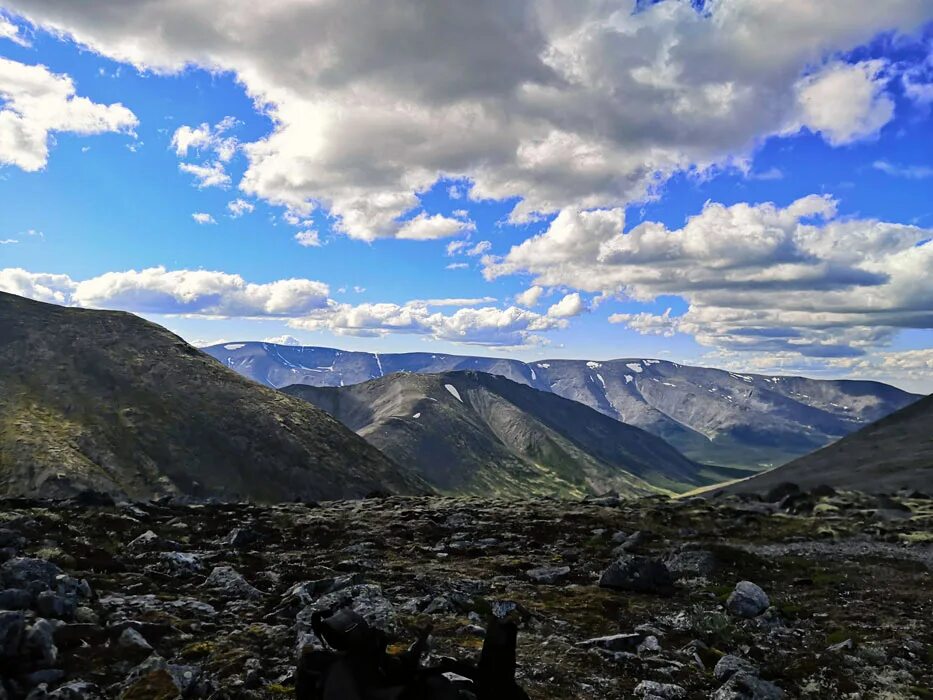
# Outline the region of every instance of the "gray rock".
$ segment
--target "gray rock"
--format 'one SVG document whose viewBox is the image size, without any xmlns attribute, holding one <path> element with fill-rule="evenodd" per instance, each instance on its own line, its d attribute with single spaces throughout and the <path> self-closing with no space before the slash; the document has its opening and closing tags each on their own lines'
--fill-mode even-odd
<svg viewBox="0 0 933 700">
<path fill-rule="evenodd" d="M 320 597 L 352 586 L 364 583 L 364 576 L 359 572 L 335 577 L 304 582 L 296 584 L 285 594 L 285 598 L 296 598 L 304 605 L 308 605 Z"/>
<path fill-rule="evenodd" d="M 103 696 L 98 686 L 92 683 L 81 681 L 74 681 L 65 684 L 59 687 L 48 695 L 49 700 L 102 700 Z"/>
<path fill-rule="evenodd" d="M 132 669 L 123 683 L 124 692 L 140 684 L 145 684 L 146 680 L 155 676 L 168 677 L 177 690 L 179 697 L 190 697 L 194 695 L 193 690 L 201 678 L 201 671 L 199 667 L 169 664 L 160 656 L 154 654 Z"/>
<path fill-rule="evenodd" d="M 126 546 L 127 550 L 134 553 L 156 551 L 176 551 L 181 548 L 178 543 L 161 537 L 151 530 L 148 530 L 130 542 Z"/>
<path fill-rule="evenodd" d="M 57 669 L 41 669 L 27 674 L 22 677 L 23 684 L 27 687 L 32 687 L 53 685 L 62 681 L 66 676 L 65 670 Z"/>
<path fill-rule="evenodd" d="M 634 690 L 635 696 L 649 700 L 681 700 L 687 697 L 687 692 L 683 687 L 673 684 L 644 680 L 639 683 Z"/>
<path fill-rule="evenodd" d="M 647 535 L 641 531 L 635 531 L 623 540 L 621 544 L 620 544 L 612 550 L 613 556 L 620 556 L 633 551 L 642 546 L 648 539 Z"/>
<path fill-rule="evenodd" d="M 837 652 L 853 650 L 855 646 L 853 640 L 850 638 L 840 642 L 827 647 L 827 651 L 832 652 Z"/>
<path fill-rule="evenodd" d="M 16 656 L 25 630 L 25 616 L 20 612 L 0 610 L 0 659 L 9 659 Z"/>
<path fill-rule="evenodd" d="M 599 581 L 599 586 L 613 589 L 656 594 L 668 596 L 674 593 L 674 581 L 666 566 L 660 561 L 643 556 L 625 554 L 612 563 L 603 573 Z"/>
<path fill-rule="evenodd" d="M 0 548 L 11 548 L 15 550 L 18 550 L 25 546 L 26 540 L 22 535 L 14 530 L 6 528 L 0 528 Z"/>
<path fill-rule="evenodd" d="M 739 581 L 726 602 L 726 609 L 733 615 L 746 618 L 752 618 L 762 614 L 770 605 L 769 597 L 758 585 L 748 581 Z"/>
<path fill-rule="evenodd" d="M 25 610 L 30 608 L 33 601 L 33 597 L 31 593 L 23 589 L 12 588 L 0 591 L 0 610 Z"/>
<path fill-rule="evenodd" d="M 755 675 L 740 671 L 731 676 L 726 683 L 711 695 L 711 700 L 783 700 L 784 692 L 776 684 L 760 679 Z"/>
<path fill-rule="evenodd" d="M 661 646 L 657 637 L 653 635 L 648 635 L 637 648 L 637 653 L 640 655 L 645 654 L 647 655 L 660 653 L 661 649 Z"/>
<path fill-rule="evenodd" d="M 44 617 L 65 620 L 73 619 L 76 607 L 74 600 L 67 597 L 51 591 L 43 591 L 36 597 L 36 609 L 39 614 Z"/>
<path fill-rule="evenodd" d="M 586 648 L 598 648 L 610 651 L 622 651 L 633 652 L 645 638 L 645 634 L 635 633 L 624 633 L 622 634 L 612 635 L 594 638 L 578 643 L 578 646 Z"/>
<path fill-rule="evenodd" d="M 35 659 L 48 666 L 54 665 L 58 658 L 58 649 L 54 642 L 55 629 L 63 623 L 40 618 L 27 628 L 22 646 L 23 650 L 28 657 Z"/>
<path fill-rule="evenodd" d="M 250 528 L 235 528 L 223 539 L 223 543 L 234 548 L 245 548 L 263 541 L 263 535 L 257 531 Z"/>
<path fill-rule="evenodd" d="M 707 577 L 711 575 L 716 571 L 718 564 L 716 557 L 710 551 L 697 549 L 684 549 L 670 555 L 666 560 L 665 564 L 676 579 L 684 578 Z"/>
<path fill-rule="evenodd" d="M 720 659 L 714 668 L 713 673 L 714 677 L 720 682 L 724 682 L 733 675 L 738 672 L 744 672 L 753 675 L 757 675 L 758 671 L 757 667 L 745 659 L 734 655 L 727 654 Z"/>
<path fill-rule="evenodd" d="M 63 574 L 62 570 L 54 564 L 43 559 L 20 557 L 5 562 L 0 568 L 0 583 L 9 588 L 16 588 L 28 590 L 35 595 L 44 590 L 52 589 L 55 585 L 57 577 Z"/>
<path fill-rule="evenodd" d="M 132 627 L 126 627 L 117 639 L 117 647 L 122 651 L 128 654 L 141 656 L 146 655 L 153 651 L 153 648 L 141 633 Z"/>
<path fill-rule="evenodd" d="M 252 599 L 261 598 L 263 593 L 247 582 L 244 577 L 231 567 L 227 566 L 220 566 L 213 569 L 205 582 L 203 586 L 215 589 L 229 597 L 240 599 L 248 598 Z"/>
<path fill-rule="evenodd" d="M 187 576 L 198 573 L 204 569 L 199 556 L 195 554 L 171 551 L 173 552 L 162 552 L 160 556 L 160 562 L 163 568 L 170 574 L 177 576 Z"/>
<path fill-rule="evenodd" d="M 527 577 L 535 583 L 544 584 L 555 584 L 567 578 L 571 571 L 570 567 L 564 566 L 559 567 L 544 567 L 536 568 L 526 571 Z"/>
</svg>

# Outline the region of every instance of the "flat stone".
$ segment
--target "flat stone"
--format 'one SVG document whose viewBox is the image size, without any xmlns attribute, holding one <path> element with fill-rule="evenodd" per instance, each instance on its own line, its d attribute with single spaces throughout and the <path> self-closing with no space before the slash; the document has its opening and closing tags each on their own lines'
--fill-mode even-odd
<svg viewBox="0 0 933 700">
<path fill-rule="evenodd" d="M 564 566 L 559 567 L 544 567 L 536 568 L 526 571 L 527 577 L 535 583 L 544 584 L 555 584 L 567 578 L 571 571 L 570 567 Z"/>
<path fill-rule="evenodd" d="M 776 684 L 760 679 L 755 675 L 740 671 L 731 676 L 721 687 L 710 696 L 711 700 L 783 700 L 784 692 Z"/>
<path fill-rule="evenodd" d="M 635 651 L 640 643 L 645 639 L 645 635 L 640 633 L 624 633 L 622 634 L 611 635 L 589 639 L 579 643 L 577 645 L 586 648 L 598 648 L 610 651 L 627 651 L 631 652 Z"/>
</svg>

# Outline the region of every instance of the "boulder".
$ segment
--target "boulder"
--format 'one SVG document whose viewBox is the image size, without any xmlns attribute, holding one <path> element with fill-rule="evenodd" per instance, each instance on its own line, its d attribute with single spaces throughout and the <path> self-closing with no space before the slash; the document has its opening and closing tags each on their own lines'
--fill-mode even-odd
<svg viewBox="0 0 933 700">
<path fill-rule="evenodd" d="M 666 566 L 660 561 L 644 556 L 625 554 L 612 563 L 603 573 L 599 581 L 599 586 L 612 589 L 655 594 L 667 596 L 672 595 L 674 591 L 674 580 Z"/>
<path fill-rule="evenodd" d="M 739 581 L 726 602 L 726 610 L 736 616 L 746 618 L 754 618 L 763 613 L 771 605 L 768 596 L 758 585 L 748 581 Z"/>
<path fill-rule="evenodd" d="M 239 599 L 253 599 L 262 597 L 262 592 L 249 584 L 241 574 L 231 567 L 227 566 L 214 567 L 204 584 L 205 587 L 214 589 L 230 598 Z"/>
<path fill-rule="evenodd" d="M 17 588 L 27 590 L 35 596 L 42 591 L 51 589 L 55 586 L 57 577 L 64 574 L 57 565 L 43 559 L 23 557 L 18 557 L 5 562 L 0 568 L 0 581 L 6 588 Z"/>
<path fill-rule="evenodd" d="M 737 672 L 744 672 L 753 675 L 757 675 L 758 671 L 757 667 L 745 659 L 728 653 L 719 660 L 713 670 L 714 677 L 720 682 L 724 682 Z"/>
<path fill-rule="evenodd" d="M 17 654 L 25 629 L 25 617 L 23 613 L 14 611 L 0 610 L 0 660 L 14 658 Z"/>
</svg>

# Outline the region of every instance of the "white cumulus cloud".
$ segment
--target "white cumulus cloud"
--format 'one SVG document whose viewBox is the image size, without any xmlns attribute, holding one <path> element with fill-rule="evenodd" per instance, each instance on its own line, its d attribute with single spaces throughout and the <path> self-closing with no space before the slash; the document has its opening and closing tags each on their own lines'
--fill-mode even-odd
<svg viewBox="0 0 933 700">
<path fill-rule="evenodd" d="M 336 230 L 362 240 L 380 237 L 441 238 L 460 231 L 453 221 L 426 214 L 402 221 L 421 206 L 421 195 L 442 178 L 462 183 L 464 197 L 517 201 L 510 220 L 524 221 L 565 209 L 618 208 L 651 195 L 665 179 L 682 170 L 698 171 L 748 158 L 758 143 L 793 126 L 807 126 L 835 145 L 871 137 L 889 120 L 892 107 L 884 75 L 913 69 L 867 61 L 851 66 L 834 58 L 869 41 L 880 32 L 912 32 L 931 19 L 929 0 L 737 0 L 709 2 L 701 12 L 686 0 L 636 4 L 635 0 L 478 0 L 469 3 L 441 0 L 425 13 L 423 1 L 291 0 L 261 3 L 233 0 L 222 23 L 211 0 L 178 2 L 37 0 L 8 0 L 6 7 L 37 25 L 67 36 L 110 58 L 157 71 L 181 71 L 193 65 L 233 73 L 274 125 L 268 135 L 240 145 L 249 163 L 239 187 L 249 194 L 303 212 L 319 204 L 336 217 Z M 185 132 L 187 148 L 204 147 L 203 125 Z"/>
<path fill-rule="evenodd" d="M 138 122 L 134 113 L 120 103 L 100 104 L 76 94 L 76 87 L 70 76 L 53 73 L 43 65 L 29 65 L 0 57 L 0 164 L 9 164 L 30 172 L 38 171 L 45 167 L 48 161 L 50 136 L 58 131 L 87 135 L 114 132 L 132 134 Z"/>
</svg>

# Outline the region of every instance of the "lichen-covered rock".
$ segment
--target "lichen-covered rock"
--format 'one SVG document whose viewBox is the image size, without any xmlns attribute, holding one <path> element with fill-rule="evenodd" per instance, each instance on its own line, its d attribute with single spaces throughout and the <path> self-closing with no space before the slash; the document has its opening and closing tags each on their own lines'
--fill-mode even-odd
<svg viewBox="0 0 933 700">
<path fill-rule="evenodd" d="M 637 697 L 647 700 L 681 700 L 687 697 L 687 693 L 686 689 L 679 685 L 645 680 L 640 682 L 635 688 L 634 692 Z"/>
</svg>

